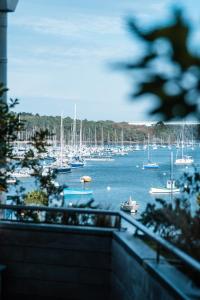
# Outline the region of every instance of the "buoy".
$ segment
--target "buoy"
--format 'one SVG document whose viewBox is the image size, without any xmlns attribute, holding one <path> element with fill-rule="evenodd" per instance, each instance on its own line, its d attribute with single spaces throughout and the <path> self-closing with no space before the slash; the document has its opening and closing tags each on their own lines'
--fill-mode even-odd
<svg viewBox="0 0 200 300">
<path fill-rule="evenodd" d="M 110 191 L 111 189 L 111 187 L 109 186 L 107 186 L 107 191 Z"/>
<path fill-rule="evenodd" d="M 81 182 L 83 183 L 87 182 L 91 182 L 92 180 L 93 179 L 89 176 L 82 176 L 80 179 Z"/>
</svg>

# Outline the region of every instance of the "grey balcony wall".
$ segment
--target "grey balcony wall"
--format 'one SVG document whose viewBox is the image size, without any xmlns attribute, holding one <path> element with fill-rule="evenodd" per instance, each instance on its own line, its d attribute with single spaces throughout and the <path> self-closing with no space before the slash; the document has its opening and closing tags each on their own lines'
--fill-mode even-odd
<svg viewBox="0 0 200 300">
<path fill-rule="evenodd" d="M 13 225 L 0 224 L 0 263 L 6 265 L 3 278 L 3 299 L 30 299 L 78 299 L 86 300 L 95 299 L 109 299 L 111 255 L 111 240 L 112 232 L 108 230 L 97 230 L 79 228 L 71 229 L 60 226 L 25 225 L 21 224 Z"/>
<path fill-rule="evenodd" d="M 111 299 L 120 300 L 176 300 L 180 299 L 185 300 L 200 299 L 200 289 L 196 287 L 191 280 L 180 272 L 173 266 L 170 264 L 162 257 L 160 263 L 157 265 L 155 252 L 151 249 L 140 239 L 127 232 L 114 232 L 112 242 L 112 256 Z"/>
<path fill-rule="evenodd" d="M 2 288 L 3 292 L 3 300 L 18 299 L 25 300 L 50 300 L 70 300 L 144 300 L 186 300 L 199 299 L 200 290 L 195 288 L 192 282 L 175 268 L 167 263 L 165 259 L 161 257 L 161 263 L 157 264 L 155 260 L 155 251 L 152 250 L 138 238 L 125 231 L 98 229 L 49 225 L 12 224 L 3 222 L 0 225 L 0 264 L 4 265 Z"/>
</svg>

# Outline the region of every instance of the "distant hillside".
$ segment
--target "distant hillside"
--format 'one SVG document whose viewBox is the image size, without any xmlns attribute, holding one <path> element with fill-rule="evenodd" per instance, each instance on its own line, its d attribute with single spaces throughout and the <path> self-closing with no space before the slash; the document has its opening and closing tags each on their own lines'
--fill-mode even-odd
<svg viewBox="0 0 200 300">
<path fill-rule="evenodd" d="M 93 144 L 96 140 L 98 144 L 104 143 L 111 144 L 117 143 L 120 144 L 122 140 L 126 143 L 143 143 L 147 141 L 149 133 L 150 138 L 150 142 L 170 143 L 175 142 L 181 138 L 182 128 L 180 125 L 165 125 L 161 122 L 149 127 L 142 125 L 130 125 L 125 122 L 115 122 L 110 120 L 102 121 L 90 121 L 85 118 L 82 122 L 82 141 Z M 60 116 L 41 116 L 38 114 L 24 113 L 20 113 L 20 119 L 24 121 L 26 130 L 21 134 L 21 139 L 28 139 L 30 135 L 32 135 L 34 131 L 40 128 L 47 129 L 52 133 L 54 133 L 57 140 L 60 138 Z M 69 117 L 63 118 L 64 135 L 66 143 L 70 143 L 72 139 L 73 119 Z M 196 125 L 184 126 L 184 132 L 185 140 L 198 139 L 198 129 Z M 79 141 L 81 122 L 81 120 L 76 120 L 76 137 Z"/>
</svg>

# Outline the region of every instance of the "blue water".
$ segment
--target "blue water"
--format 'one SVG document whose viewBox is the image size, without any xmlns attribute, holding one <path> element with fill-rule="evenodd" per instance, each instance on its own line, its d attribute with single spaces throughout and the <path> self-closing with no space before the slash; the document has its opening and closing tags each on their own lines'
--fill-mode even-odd
<svg viewBox="0 0 200 300">
<path fill-rule="evenodd" d="M 139 204 L 139 214 L 143 211 L 147 203 L 154 201 L 155 197 L 149 194 L 149 189 L 152 187 L 160 187 L 165 186 L 167 180 L 170 176 L 170 154 L 173 150 L 175 161 L 177 149 L 170 150 L 166 148 L 160 148 L 151 152 L 152 161 L 159 163 L 160 167 L 157 169 L 142 169 L 143 162 L 147 162 L 147 152 L 143 150 L 129 153 L 127 156 L 123 156 L 115 157 L 115 161 L 102 162 L 88 161 L 86 165 L 81 168 L 73 169 L 71 173 L 58 175 L 57 181 L 62 184 L 66 184 L 71 188 L 79 188 L 83 187 L 87 189 L 93 190 L 93 197 L 96 203 L 98 203 L 104 208 L 115 209 L 119 209 L 121 202 L 127 200 L 131 195 Z M 174 164 L 174 177 L 178 180 L 185 170 L 189 172 L 193 170 L 192 166 L 187 167 L 175 166 Z M 200 148 L 196 148 L 195 150 L 187 150 L 187 155 L 191 155 L 194 159 L 195 164 L 199 169 L 200 163 L 200 158 L 199 154 Z M 88 175 L 92 178 L 92 182 L 84 184 L 80 182 L 80 177 L 84 175 Z M 23 180 L 25 186 L 29 189 L 33 189 L 34 185 L 31 178 Z M 77 198 L 73 196 L 73 201 L 74 200 L 87 199 L 88 196 Z M 162 196 L 162 197 L 168 199 L 169 196 Z"/>
</svg>

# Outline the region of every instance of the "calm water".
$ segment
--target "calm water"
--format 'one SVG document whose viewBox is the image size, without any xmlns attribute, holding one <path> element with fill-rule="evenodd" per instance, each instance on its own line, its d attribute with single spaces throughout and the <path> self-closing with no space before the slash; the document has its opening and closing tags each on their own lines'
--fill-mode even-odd
<svg viewBox="0 0 200 300">
<path fill-rule="evenodd" d="M 142 164 L 147 161 L 147 151 L 142 150 L 129 153 L 127 156 L 123 156 L 115 157 L 115 161 L 105 162 L 94 162 L 87 161 L 87 165 L 82 168 L 73 169 L 71 173 L 63 175 L 59 175 L 57 179 L 59 183 L 66 184 L 72 188 L 80 188 L 84 186 L 80 181 L 80 177 L 84 175 L 88 175 L 92 177 L 92 182 L 85 184 L 85 188 L 92 189 L 93 191 L 93 197 L 99 204 L 105 208 L 119 209 L 120 203 L 128 199 L 130 195 L 136 200 L 137 200 L 140 206 L 139 208 L 138 215 L 146 207 L 147 202 L 154 201 L 154 196 L 149 194 L 149 189 L 152 187 L 161 187 L 165 185 L 167 180 L 170 176 L 170 152 L 173 151 L 175 160 L 177 151 L 175 148 L 171 150 L 164 148 L 159 148 L 159 149 L 151 151 L 152 160 L 160 164 L 160 169 L 142 169 Z M 174 176 L 177 180 L 184 171 L 190 171 L 194 169 L 191 167 L 182 167 L 174 165 Z M 200 149 L 198 147 L 194 150 L 187 150 L 187 155 L 192 155 L 195 161 L 195 165 L 200 166 L 200 157 L 199 153 Z M 29 189 L 33 189 L 34 186 L 30 179 L 23 180 L 25 186 Z"/>
</svg>

